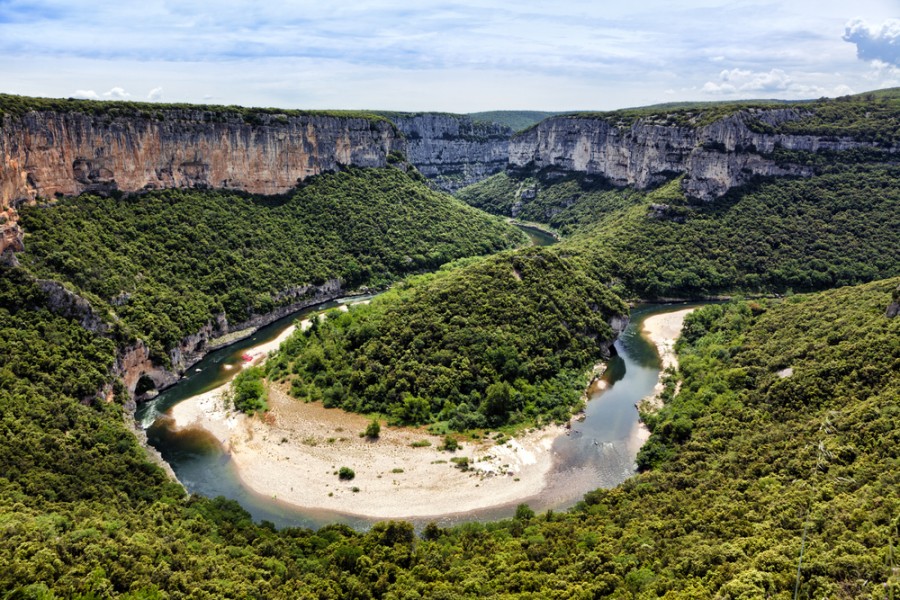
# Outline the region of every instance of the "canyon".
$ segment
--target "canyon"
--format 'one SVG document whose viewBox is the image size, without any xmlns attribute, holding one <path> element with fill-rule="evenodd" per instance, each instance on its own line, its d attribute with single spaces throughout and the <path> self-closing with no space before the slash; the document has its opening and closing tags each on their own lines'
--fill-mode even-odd
<svg viewBox="0 0 900 600">
<path fill-rule="evenodd" d="M 269 111 L 239 112 L 228 107 L 161 109 L 146 104 L 147 111 L 116 110 L 114 103 L 105 111 L 97 111 L 98 103 L 73 102 L 66 110 L 35 110 L 3 116 L 0 128 L 0 252 L 23 250 L 23 235 L 16 223 L 18 205 L 88 192 L 107 194 L 177 187 L 233 189 L 260 194 L 283 194 L 310 176 L 351 166 L 380 167 L 407 159 L 437 188 L 451 193 L 506 169 L 599 175 L 611 184 L 645 189 L 683 174 L 682 187 L 688 197 L 708 202 L 759 176 L 811 176 L 813 167 L 773 156 L 777 150 L 798 153 L 839 152 L 879 145 L 847 136 L 777 133 L 779 126 L 809 116 L 802 108 L 745 108 L 705 123 L 703 110 L 678 121 L 669 114 L 639 116 L 629 122 L 613 114 L 553 116 L 518 134 L 500 124 L 476 122 L 468 116 L 442 113 L 385 113 L 385 117 L 325 113 L 279 114 Z M 878 148 L 895 155 L 897 145 Z"/>
</svg>

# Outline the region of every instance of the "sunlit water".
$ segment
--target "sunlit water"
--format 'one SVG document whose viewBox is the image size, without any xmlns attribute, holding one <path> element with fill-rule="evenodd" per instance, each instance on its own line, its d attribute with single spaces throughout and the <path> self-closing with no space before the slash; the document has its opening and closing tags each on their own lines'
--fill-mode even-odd
<svg viewBox="0 0 900 600">
<path fill-rule="evenodd" d="M 681 309 L 686 305 L 647 305 L 631 311 L 631 322 L 615 344 L 617 355 L 611 359 L 603 379 L 607 388 L 593 391 L 586 408 L 584 421 L 574 422 L 568 434 L 557 439 L 553 446 L 555 462 L 545 489 L 536 496 L 505 505 L 437 518 L 438 524 L 447 525 L 469 520 L 492 520 L 511 516 L 517 504 L 524 501 L 537 511 L 569 509 L 587 492 L 600 487 L 614 487 L 634 473 L 637 447 L 634 441 L 639 418 L 634 404 L 652 393 L 659 374 L 659 360 L 655 347 L 639 334 L 643 319 L 649 316 Z M 209 354 L 193 368 L 182 381 L 139 409 L 135 417 L 147 430 L 149 443 L 161 453 L 188 491 L 210 497 L 223 496 L 237 501 L 257 520 L 268 520 L 280 527 L 291 526 L 318 527 L 331 522 L 341 522 L 364 529 L 376 520 L 324 510 L 299 509 L 253 492 L 241 482 L 229 457 L 210 434 L 196 430 L 173 432 L 165 412 L 180 401 L 220 386 L 239 372 L 242 354 L 249 348 L 270 341 L 291 324 L 313 312 L 338 305 L 333 302 L 290 316 L 261 329 L 252 337 Z"/>
</svg>

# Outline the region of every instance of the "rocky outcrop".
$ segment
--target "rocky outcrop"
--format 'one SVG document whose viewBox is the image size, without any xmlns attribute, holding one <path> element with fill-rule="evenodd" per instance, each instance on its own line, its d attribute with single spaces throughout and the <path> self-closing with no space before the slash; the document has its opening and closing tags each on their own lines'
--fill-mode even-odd
<svg viewBox="0 0 900 600">
<path fill-rule="evenodd" d="M 207 353 L 215 348 L 210 341 L 236 331 L 254 330 L 300 310 L 338 298 L 347 293 L 339 279 L 331 279 L 318 286 L 308 285 L 295 287 L 278 295 L 275 300 L 286 303 L 270 312 L 253 316 L 249 319 L 240 323 L 230 324 L 224 314 L 220 314 L 195 333 L 184 338 L 173 348 L 169 350 L 168 358 L 171 366 L 167 368 L 152 360 L 148 347 L 141 341 L 120 349 L 115 368 L 115 375 L 122 379 L 129 393 L 134 395 L 139 383 L 145 378 L 143 386 L 149 389 L 161 390 L 174 384 L 188 368 L 200 361 Z"/>
<path fill-rule="evenodd" d="M 61 283 L 50 280 L 36 280 L 38 286 L 46 296 L 48 308 L 53 312 L 69 319 L 77 321 L 82 327 L 100 335 L 107 335 L 109 327 L 101 315 L 97 313 L 87 300 L 65 288 Z"/>
<path fill-rule="evenodd" d="M 88 192 L 136 191 L 175 187 L 232 189 L 263 194 L 285 193 L 307 177 L 346 166 L 383 167 L 391 150 L 405 151 L 405 142 L 390 122 L 378 119 L 341 117 L 314 114 L 295 116 L 262 113 L 247 115 L 224 111 L 175 109 L 118 116 L 115 111 L 81 112 L 30 111 L 19 117 L 5 115 L 0 122 L 0 253 L 9 248 L 21 250 L 21 234 L 17 226 L 17 205 L 37 199 Z"/>
<path fill-rule="evenodd" d="M 198 331 L 184 338 L 168 352 L 168 366 L 162 365 L 152 357 L 149 347 L 141 339 L 119 346 L 112 371 L 114 376 L 122 380 L 130 396 L 134 396 L 137 389 L 142 386 L 146 390 L 161 390 L 176 383 L 184 372 L 216 347 L 210 342 L 234 332 L 253 331 L 300 310 L 344 296 L 347 292 L 339 279 L 330 279 L 319 285 L 305 285 L 292 288 L 276 295 L 275 299 L 283 304 L 271 312 L 255 315 L 240 323 L 230 324 L 225 314 L 218 314 Z M 78 322 L 81 326 L 95 334 L 108 337 L 112 335 L 110 323 L 115 317 L 98 313 L 87 300 L 55 281 L 38 279 L 36 283 L 45 295 L 47 308 L 55 313 Z M 104 391 L 101 396 L 111 395 L 112 387 Z"/>
<path fill-rule="evenodd" d="M 642 190 L 684 173 L 683 188 L 688 197 L 710 201 L 757 176 L 808 176 L 813 173 L 811 167 L 774 160 L 772 154 L 778 149 L 810 152 L 848 150 L 873 144 L 840 137 L 767 133 L 781 124 L 801 118 L 803 114 L 799 109 L 750 109 L 739 111 L 705 126 L 677 125 L 665 118 L 641 118 L 627 125 L 598 117 L 573 116 L 551 118 L 512 139 L 509 149 L 509 163 L 512 168 L 586 173 L 600 175 L 616 186 L 633 186 Z M 888 152 L 896 152 L 898 148 L 887 148 Z"/>
<path fill-rule="evenodd" d="M 601 354 L 605 360 L 616 354 L 614 344 L 628 326 L 630 319 L 628 314 L 615 314 L 609 318 L 607 322 L 612 330 L 613 336 L 609 339 L 600 341 Z"/>
<path fill-rule="evenodd" d="M 888 306 L 886 312 L 886 317 L 891 318 L 897 317 L 900 313 L 900 285 L 894 290 L 892 297 L 892 302 Z"/>
<path fill-rule="evenodd" d="M 507 165 L 509 141 L 513 133 L 511 128 L 497 124 L 474 122 L 467 116 L 439 113 L 391 114 L 392 120 L 407 138 L 407 159 L 438 188 L 451 193 L 461 188 L 486 178 L 505 169 Z"/>
</svg>

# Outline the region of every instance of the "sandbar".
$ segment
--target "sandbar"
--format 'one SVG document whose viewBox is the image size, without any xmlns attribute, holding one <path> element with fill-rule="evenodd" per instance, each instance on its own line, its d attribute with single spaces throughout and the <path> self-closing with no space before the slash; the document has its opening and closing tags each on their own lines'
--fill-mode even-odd
<svg viewBox="0 0 900 600">
<path fill-rule="evenodd" d="M 461 440 L 461 448 L 453 452 L 440 450 L 444 437 L 429 434 L 425 428 L 383 426 L 377 441 L 360 436 L 370 422 L 367 417 L 334 408 L 324 408 L 321 403 L 307 403 L 291 398 L 280 384 L 269 385 L 269 412 L 251 417 L 230 408 L 226 398 L 230 383 L 215 389 L 180 402 L 169 413 L 175 429 L 200 428 L 213 435 L 230 456 L 243 483 L 257 493 L 300 508 L 329 510 L 377 519 L 435 517 L 509 504 L 534 496 L 543 489 L 554 462 L 553 441 L 567 431 L 561 424 L 528 431 L 499 445 L 489 438 Z M 249 364 L 257 364 L 294 331 L 292 327 L 275 340 L 248 350 Z M 343 466 L 354 471 L 355 477 L 348 481 L 339 480 L 338 471 Z M 451 459 L 466 457 L 469 469 L 462 470 Z M 301 328 L 309 327 L 309 320 L 300 323 Z"/>
<path fill-rule="evenodd" d="M 639 404 L 641 410 L 657 410 L 663 406 L 660 396 L 664 388 L 662 381 L 665 375 L 665 371 L 670 368 L 678 370 L 678 361 L 674 346 L 681 333 L 686 316 L 697 309 L 693 307 L 650 316 L 645 319 L 642 324 L 642 335 L 656 346 L 660 359 L 661 367 L 659 379 L 655 385 L 653 395 L 643 399 Z"/>
</svg>

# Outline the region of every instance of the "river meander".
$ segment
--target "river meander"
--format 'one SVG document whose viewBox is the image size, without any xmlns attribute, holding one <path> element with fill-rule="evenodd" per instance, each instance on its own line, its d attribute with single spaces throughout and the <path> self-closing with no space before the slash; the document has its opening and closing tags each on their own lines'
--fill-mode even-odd
<svg viewBox="0 0 900 600">
<path fill-rule="evenodd" d="M 538 511 L 566 509 L 578 502 L 586 492 L 601 487 L 615 487 L 634 473 L 635 457 L 640 445 L 639 424 L 635 403 L 652 393 L 659 376 L 659 358 L 655 347 L 640 333 L 643 320 L 650 316 L 681 309 L 686 305 L 645 305 L 632 310 L 630 324 L 614 345 L 618 354 L 612 357 L 600 384 L 592 388 L 583 421 L 575 421 L 567 434 L 556 439 L 553 445 L 554 465 L 544 489 L 538 495 L 520 500 Z M 179 402 L 222 385 L 240 371 L 243 354 L 249 349 L 274 339 L 294 322 L 318 311 L 336 306 L 340 302 L 329 302 L 287 317 L 259 330 L 251 337 L 209 354 L 191 369 L 183 380 L 139 408 L 136 418 L 147 431 L 148 440 L 171 466 L 188 491 L 210 497 L 223 496 L 237 501 L 257 520 L 265 519 L 279 526 L 299 526 L 318 527 L 331 522 L 341 522 L 364 529 L 376 520 L 324 510 L 300 509 L 253 492 L 239 478 L 229 456 L 211 435 L 196 429 L 174 431 L 164 413 Z M 469 520 L 492 520 L 511 516 L 518 502 L 460 514 L 447 515 L 436 519 L 442 526 Z"/>
</svg>

